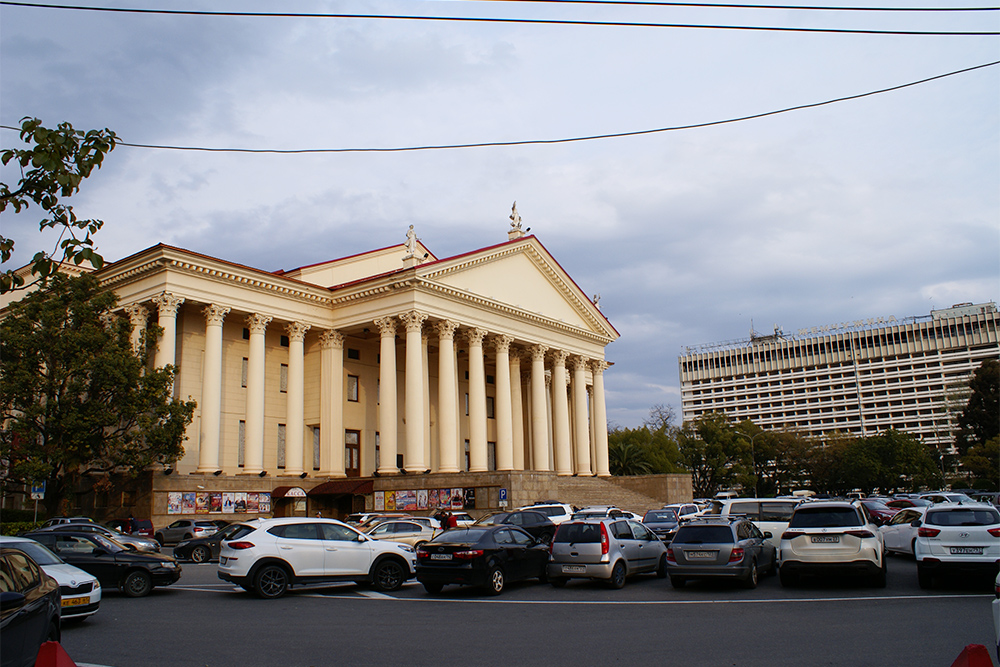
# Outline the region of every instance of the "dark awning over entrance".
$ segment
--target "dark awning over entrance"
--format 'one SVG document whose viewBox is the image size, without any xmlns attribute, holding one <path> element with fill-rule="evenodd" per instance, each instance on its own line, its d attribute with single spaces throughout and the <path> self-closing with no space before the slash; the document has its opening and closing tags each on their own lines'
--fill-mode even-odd
<svg viewBox="0 0 1000 667">
<path fill-rule="evenodd" d="M 319 485 L 315 487 L 308 492 L 308 496 L 327 496 L 351 494 L 356 495 L 364 495 L 373 493 L 373 480 L 334 480 Z"/>
<path fill-rule="evenodd" d="M 292 498 L 296 498 L 294 497 L 302 498 L 306 497 L 306 493 L 302 488 L 294 486 L 280 486 L 274 488 L 271 494 L 271 499 Z"/>
</svg>

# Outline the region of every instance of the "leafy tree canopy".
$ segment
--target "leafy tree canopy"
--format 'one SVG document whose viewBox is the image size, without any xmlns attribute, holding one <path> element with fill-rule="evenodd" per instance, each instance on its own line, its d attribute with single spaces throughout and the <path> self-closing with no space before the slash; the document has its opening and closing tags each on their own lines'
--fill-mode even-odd
<svg viewBox="0 0 1000 667">
<path fill-rule="evenodd" d="M 12 304 L 0 327 L 0 418 L 5 424 L 0 445 L 12 478 L 27 482 L 47 480 L 46 506 L 55 511 L 62 496 L 73 488 L 79 474 L 121 472 L 136 474 L 155 463 L 171 464 L 182 455 L 186 428 L 191 421 L 196 403 L 172 398 L 173 368 L 151 369 L 145 364 L 160 328 L 150 327 L 137 354 L 132 348 L 130 321 L 109 315 L 117 302 L 116 294 L 101 289 L 97 278 L 88 274 L 73 278 L 57 272 L 45 287 Z"/>
<path fill-rule="evenodd" d="M 983 445 L 1000 434 L 1000 363 L 995 359 L 988 359 L 983 361 L 970 380 L 969 385 L 971 392 L 966 406 L 958 420 L 959 430 L 956 439 L 956 445 L 960 454 L 964 454 L 970 446 Z"/>
<path fill-rule="evenodd" d="M 0 156 L 0 161 L 5 166 L 12 162 L 20 168 L 21 177 L 14 189 L 5 183 L 0 183 L 0 214 L 10 208 L 16 213 L 35 205 L 41 208 L 47 216 L 40 221 L 40 229 L 62 228 L 56 249 L 52 253 L 38 252 L 32 259 L 31 274 L 37 277 L 35 281 L 44 281 L 56 272 L 60 261 L 81 264 L 87 260 L 98 270 L 103 264 L 103 258 L 94 251 L 92 236 L 104 224 L 98 219 L 77 219 L 72 207 L 61 203 L 61 198 L 68 198 L 77 192 L 83 179 L 89 177 L 94 169 L 100 167 L 106 154 L 115 148 L 117 136 L 109 129 L 84 131 L 75 130 L 70 123 L 61 123 L 54 129 L 43 127 L 39 119 L 22 118 L 20 138 L 29 147 L 5 149 Z M 0 272 L 0 294 L 25 286 L 23 278 L 10 268 Z M 13 255 L 14 241 L 0 235 L 0 263 L 6 263 Z"/>
</svg>

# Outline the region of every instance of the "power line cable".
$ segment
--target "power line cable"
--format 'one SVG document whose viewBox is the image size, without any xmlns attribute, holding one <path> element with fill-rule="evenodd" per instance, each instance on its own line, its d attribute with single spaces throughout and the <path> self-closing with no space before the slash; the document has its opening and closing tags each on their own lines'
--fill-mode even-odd
<svg viewBox="0 0 1000 667">
<path fill-rule="evenodd" d="M 4 1 L 0 5 L 36 8 L 135 14 L 230 17 L 256 17 L 393 20 L 440 22 L 508 23 L 519 24 L 658 28 L 817 33 L 838 34 L 894 35 L 917 36 L 1000 36 L 1000 31 L 936 31 L 902 30 L 848 29 L 772 26 L 722 25 L 619 21 L 600 21 L 584 20 L 438 16 L 418 15 L 319 13 L 256 12 L 221 12 L 198 10 L 175 10 L 97 7 Z"/>
<path fill-rule="evenodd" d="M 665 127 L 642 130 L 554 139 L 545 139 L 395 147 L 386 147 L 282 149 L 218 148 L 208 147 L 143 144 L 118 141 L 117 145 L 138 148 L 183 151 L 226 153 L 281 154 L 362 153 L 412 152 L 416 151 L 559 144 L 636 136 L 709 127 L 746 121 L 858 99 L 899 90 L 993 66 L 1000 65 L 1000 61 L 994 61 L 903 84 L 867 92 L 814 103 L 804 104 L 766 112 L 727 119 L 686 125 Z M 2 129 L 20 131 L 18 127 L 0 125 Z"/>
<path fill-rule="evenodd" d="M 886 12 L 960 12 L 999 11 L 1000 7 L 869 7 L 847 6 L 791 5 L 677 2 L 654 0 L 467 0 L 471 2 L 488 2 L 566 5 L 572 4 L 610 6 L 638 6 L 743 9 L 829 11 Z"/>
</svg>

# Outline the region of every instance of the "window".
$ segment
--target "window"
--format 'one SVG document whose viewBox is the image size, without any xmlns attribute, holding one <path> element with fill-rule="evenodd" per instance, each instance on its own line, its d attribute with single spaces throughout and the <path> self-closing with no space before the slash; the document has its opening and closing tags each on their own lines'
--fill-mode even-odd
<svg viewBox="0 0 1000 667">
<path fill-rule="evenodd" d="M 347 377 L 347 400 L 351 402 L 359 402 L 359 376 L 349 375 Z"/>
<path fill-rule="evenodd" d="M 281 364 L 280 368 L 279 391 L 282 393 L 287 393 L 288 377 L 288 364 Z"/>
<path fill-rule="evenodd" d="M 488 466 L 488 470 L 492 471 L 496 470 L 496 442 L 487 442 Z"/>
<path fill-rule="evenodd" d="M 464 441 L 465 463 L 464 469 L 467 473 L 470 469 L 470 443 L 467 439 Z"/>
<path fill-rule="evenodd" d="M 239 420 L 238 443 L 238 467 L 244 467 L 245 463 L 245 446 L 246 424 L 244 420 Z"/>
<path fill-rule="evenodd" d="M 378 470 L 380 463 L 380 437 L 378 431 L 375 434 L 375 469 Z"/>
<path fill-rule="evenodd" d="M 290 345 L 289 337 L 286 335 L 281 335 L 280 338 L 279 344 L 283 347 L 289 347 Z"/>
<path fill-rule="evenodd" d="M 241 387 L 245 388 L 247 387 L 248 369 L 248 358 L 242 358 L 241 377 Z"/>
<path fill-rule="evenodd" d="M 277 435 L 277 466 L 280 470 L 285 468 L 286 449 L 286 424 L 278 424 Z"/>
<path fill-rule="evenodd" d="M 245 341 L 250 339 L 250 330 L 247 328 L 243 328 L 242 331 L 242 337 Z"/>
<path fill-rule="evenodd" d="M 359 477 L 361 465 L 360 460 L 360 431 L 354 430 L 345 430 L 345 471 L 348 477 Z"/>
<path fill-rule="evenodd" d="M 360 360 L 360 351 L 356 349 L 347 348 L 347 358 L 351 360 Z"/>
<path fill-rule="evenodd" d="M 313 470 L 319 470 L 321 466 L 321 457 L 320 453 L 321 449 L 320 440 L 320 427 L 318 426 L 311 427 L 312 433 L 313 457 Z"/>
<path fill-rule="evenodd" d="M 486 396 L 486 410 L 488 419 L 495 419 L 495 400 L 493 396 Z"/>
<path fill-rule="evenodd" d="M 465 404 L 465 415 L 468 416 L 469 414 L 469 394 L 465 392 L 464 396 Z"/>
</svg>

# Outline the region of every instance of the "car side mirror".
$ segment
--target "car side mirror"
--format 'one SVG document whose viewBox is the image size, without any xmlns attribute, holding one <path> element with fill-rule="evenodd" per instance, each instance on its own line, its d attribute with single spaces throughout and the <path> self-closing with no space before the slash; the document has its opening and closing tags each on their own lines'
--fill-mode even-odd
<svg viewBox="0 0 1000 667">
<path fill-rule="evenodd" d="M 14 592 L 4 592 L 0 593 L 0 610 L 5 611 L 3 612 L 19 609 L 24 606 L 26 599 L 24 595 L 18 592 Z"/>
<path fill-rule="evenodd" d="M 773 537 L 773 534 L 769 531 L 765 531 L 763 534 L 764 539 L 769 539 Z"/>
<path fill-rule="evenodd" d="M 910 523 L 910 526 L 915 528 L 919 528 L 921 525 L 921 521 L 922 520 L 918 519 Z"/>
</svg>

